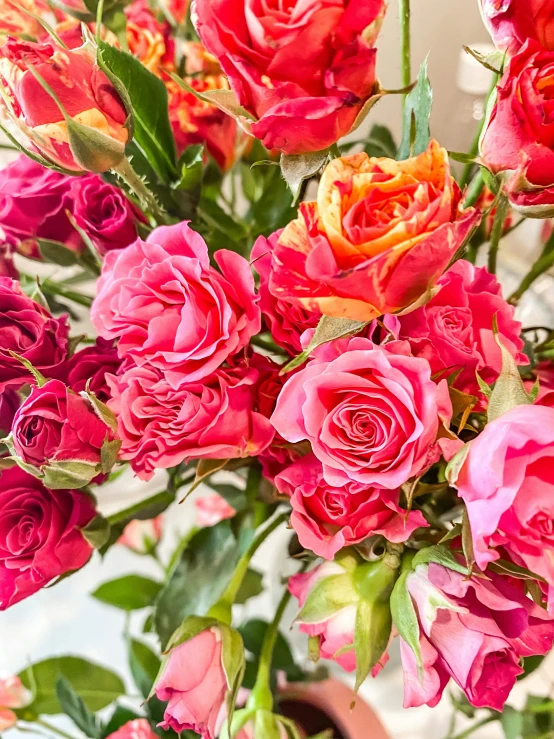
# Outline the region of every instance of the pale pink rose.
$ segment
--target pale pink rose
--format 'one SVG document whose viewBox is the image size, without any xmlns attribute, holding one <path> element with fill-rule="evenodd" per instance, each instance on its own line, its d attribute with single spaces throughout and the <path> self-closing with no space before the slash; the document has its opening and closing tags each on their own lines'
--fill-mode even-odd
<svg viewBox="0 0 554 739">
<path fill-rule="evenodd" d="M 147 719 L 136 719 L 125 724 L 118 730 L 107 737 L 107 739 L 158 739 L 158 736 L 151 727 Z"/>
<path fill-rule="evenodd" d="M 428 525 L 420 511 L 408 512 L 399 507 L 400 491 L 366 486 L 359 483 L 349 482 L 340 487 L 333 487 L 324 481 L 321 464 L 313 454 L 308 454 L 284 470 L 276 476 L 274 483 L 280 494 L 290 496 L 292 508 L 291 523 L 299 538 L 301 545 L 328 560 L 332 560 L 337 552 L 344 547 L 361 542 L 369 536 L 379 534 L 393 542 L 405 542 L 417 527 Z"/>
<path fill-rule="evenodd" d="M 155 469 L 167 469 L 190 459 L 222 459 L 255 456 L 268 447 L 274 437 L 274 431 L 268 419 L 255 410 L 255 387 L 258 377 L 257 370 L 241 365 L 230 368 L 221 368 L 202 380 L 185 384 L 178 390 L 172 388 L 165 373 L 153 367 L 129 365 L 120 377 L 108 376 L 107 380 L 112 396 L 109 406 L 118 419 L 118 435 L 122 442 L 119 458 L 129 461 L 136 474 L 143 479 L 151 479 Z"/>
<path fill-rule="evenodd" d="M 226 519 L 234 517 L 236 513 L 235 509 L 218 493 L 205 495 L 195 500 L 194 502 L 196 509 L 196 524 L 200 527 L 211 527 Z"/>
<path fill-rule="evenodd" d="M 24 686 L 19 677 L 15 676 L 11 676 L 5 679 L 0 678 L 0 733 L 16 725 L 17 717 L 13 709 L 23 708 L 30 703 L 32 697 L 30 693 Z"/>
<path fill-rule="evenodd" d="M 246 346 L 252 336 L 260 331 L 261 316 L 250 266 L 244 258 L 231 251 L 219 250 L 214 256 L 220 272 L 210 265 L 207 245 L 202 237 L 183 223 L 155 229 L 145 242 L 139 239 L 126 248 L 109 252 L 104 261 L 102 275 L 98 283 L 98 293 L 91 310 L 91 317 L 98 332 L 104 338 L 119 339 L 118 349 L 121 357 L 131 357 L 139 365 L 147 365 L 160 369 L 171 387 L 177 389 L 184 383 L 204 378 L 216 369 L 228 358 Z"/>
<path fill-rule="evenodd" d="M 551 606 L 554 588 L 554 484 L 554 408 L 535 405 L 523 405 L 514 408 L 487 425 L 481 434 L 470 443 L 468 455 L 457 479 L 456 486 L 467 507 L 472 533 L 476 563 L 483 569 L 491 562 L 506 554 L 516 563 L 545 578 L 551 586 Z"/>
<path fill-rule="evenodd" d="M 159 700 L 168 702 L 161 727 L 165 729 L 171 728 L 178 734 L 186 730 L 191 730 L 201 734 L 202 739 L 215 739 L 218 716 L 224 705 L 228 685 L 222 661 L 222 634 L 216 626 L 201 632 L 191 639 L 173 648 L 164 669 L 155 686 L 156 694 Z"/>
<path fill-rule="evenodd" d="M 407 348 L 404 342 L 395 342 L 393 349 L 376 346 L 368 339 L 355 338 L 345 342 L 338 342 L 340 356 L 334 346 L 323 347 L 317 358 L 288 380 L 278 398 L 276 409 L 271 420 L 277 432 L 289 442 L 310 441 L 315 456 L 323 463 L 323 476 L 330 485 L 339 487 L 350 481 L 392 489 L 396 489 L 413 476 L 423 473 L 438 456 L 436 442 L 444 400 L 442 391 L 432 380 L 429 362 L 400 353 Z"/>
<path fill-rule="evenodd" d="M 160 515 L 153 519 L 147 520 L 133 520 L 126 526 L 123 533 L 118 540 L 118 543 L 139 554 L 145 554 L 152 550 L 158 543 L 162 537 L 163 529 L 163 516 Z"/>
<path fill-rule="evenodd" d="M 438 280 L 437 286 L 441 290 L 426 305 L 400 318 L 399 337 L 409 341 L 414 355 L 428 359 L 433 375 L 440 374 L 445 377 L 452 375 L 454 387 L 469 394 L 480 395 L 479 387 L 476 377 L 476 371 L 484 381 L 490 384 L 496 380 L 502 368 L 501 352 L 493 332 L 495 316 L 502 343 L 519 364 L 527 364 L 528 360 L 522 352 L 521 325 L 514 317 L 514 308 L 504 300 L 500 283 L 485 267 L 477 268 L 467 261 L 459 260 Z"/>
<path fill-rule="evenodd" d="M 518 675 L 522 674 L 521 657 L 546 654 L 551 648 L 554 637 L 554 621 L 520 589 L 512 581 L 489 572 L 489 579 L 469 578 L 435 563 L 419 566 L 408 575 L 407 586 L 418 615 L 420 630 L 420 644 L 425 673 L 423 682 L 419 679 L 414 654 L 408 645 L 401 640 L 401 652 L 404 672 L 405 692 L 405 708 L 425 704 L 436 705 L 449 678 L 453 678 L 472 705 L 501 711 Z"/>
</svg>

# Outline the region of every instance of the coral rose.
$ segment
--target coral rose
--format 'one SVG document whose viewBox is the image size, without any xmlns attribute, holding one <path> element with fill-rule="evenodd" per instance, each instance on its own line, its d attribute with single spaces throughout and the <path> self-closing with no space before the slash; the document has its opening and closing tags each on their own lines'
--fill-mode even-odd
<svg viewBox="0 0 554 739">
<path fill-rule="evenodd" d="M 158 735 L 152 728 L 147 719 L 135 719 L 125 724 L 115 732 L 108 735 L 105 739 L 158 739 Z"/>
<path fill-rule="evenodd" d="M 270 290 L 274 297 L 326 315 L 368 321 L 384 313 L 396 313 L 429 296 L 438 279 L 479 222 L 479 214 L 475 209 L 460 210 L 461 192 L 450 174 L 447 152 L 432 141 L 428 150 L 417 157 L 400 162 L 383 158 L 371 158 L 363 153 L 337 159 L 328 164 L 319 185 L 317 201 L 300 205 L 299 217 L 285 228 L 273 250 Z"/>
<path fill-rule="evenodd" d="M 118 544 L 122 545 L 134 552 L 138 554 L 147 554 L 154 551 L 162 536 L 163 532 L 163 516 L 160 515 L 153 519 L 147 520 L 133 520 L 129 522 L 125 528 L 123 533 L 118 540 Z"/>
<path fill-rule="evenodd" d="M 278 433 L 289 442 L 309 441 L 315 455 L 323 465 L 323 476 L 328 484 L 339 488 L 350 481 L 395 490 L 412 477 L 425 471 L 437 457 L 435 445 L 441 421 L 452 410 L 443 408 L 442 390 L 432 381 L 429 363 L 424 359 L 394 353 L 363 338 L 354 338 L 333 355 L 333 347 L 328 348 L 329 362 L 324 354 L 288 380 L 280 394 L 271 420 Z"/>
<path fill-rule="evenodd" d="M 57 379 L 61 380 L 66 384 L 76 393 L 80 393 L 88 388 L 100 401 L 105 402 L 111 397 L 106 379 L 106 374 L 116 374 L 121 364 L 117 351 L 112 342 L 98 337 L 95 343 L 76 352 L 59 369 L 55 374 Z"/>
<path fill-rule="evenodd" d="M 514 53 L 530 38 L 536 40 L 546 49 L 554 51 L 554 12 L 551 0 L 480 0 L 482 13 L 485 24 L 489 30 L 497 48 Z"/>
<path fill-rule="evenodd" d="M 11 709 L 17 709 L 22 708 L 29 704 L 32 700 L 32 694 L 25 687 L 19 677 L 15 676 L 11 676 L 7 678 L 0 678 L 0 732 L 3 732 L 11 728 L 15 727 L 18 719 L 16 713 Z"/>
<path fill-rule="evenodd" d="M 255 120 L 250 127 L 252 133 L 269 149 L 278 149 L 288 155 L 325 149 L 349 132 L 363 105 L 374 92 L 376 51 L 373 47 L 385 10 L 385 0 L 316 0 L 308 3 L 297 0 L 285 3 L 245 3 L 238 0 L 195 0 L 195 19 L 200 37 L 207 49 L 218 58 L 241 105 Z"/>
<path fill-rule="evenodd" d="M 96 516 L 92 500 L 88 495 L 71 490 L 49 490 L 37 479 L 16 467 L 4 471 L 0 474 L 0 611 L 5 609 L 38 591 L 55 578 L 69 571 L 78 569 L 84 565 L 91 556 L 92 548 L 80 531 Z"/>
<path fill-rule="evenodd" d="M 196 512 L 196 525 L 200 527 L 209 527 L 214 526 L 224 520 L 234 517 L 237 511 L 221 496 L 217 492 L 212 494 L 204 495 L 194 501 Z"/>
<path fill-rule="evenodd" d="M 98 334 L 107 339 L 119 338 L 118 349 L 121 357 L 131 357 L 139 365 L 146 364 L 161 370 L 170 386 L 176 389 L 186 382 L 196 381 L 210 374 L 229 357 L 247 345 L 251 337 L 260 331 L 261 316 L 249 263 L 236 253 L 225 250 L 216 251 L 215 260 L 221 271 L 211 267 L 206 242 L 184 222 L 173 226 L 156 228 L 145 242 L 139 239 L 125 249 L 110 252 L 105 258 L 96 298 L 91 309 L 91 317 Z"/>
</svg>

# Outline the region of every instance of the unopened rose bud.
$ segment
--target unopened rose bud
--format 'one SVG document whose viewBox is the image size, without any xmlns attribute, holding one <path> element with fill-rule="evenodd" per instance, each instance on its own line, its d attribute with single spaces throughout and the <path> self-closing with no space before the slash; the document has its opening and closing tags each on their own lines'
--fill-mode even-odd
<svg viewBox="0 0 554 739">
<path fill-rule="evenodd" d="M 12 676 L 5 679 L 0 679 L 0 733 L 16 725 L 17 717 L 15 713 L 12 709 L 17 709 L 22 708 L 29 704 L 31 700 L 31 695 L 17 676 Z"/>
<path fill-rule="evenodd" d="M 153 551 L 161 538 L 163 530 L 163 517 L 159 516 L 150 520 L 133 520 L 126 526 L 122 535 L 117 542 L 138 554 L 147 554 Z"/>
</svg>

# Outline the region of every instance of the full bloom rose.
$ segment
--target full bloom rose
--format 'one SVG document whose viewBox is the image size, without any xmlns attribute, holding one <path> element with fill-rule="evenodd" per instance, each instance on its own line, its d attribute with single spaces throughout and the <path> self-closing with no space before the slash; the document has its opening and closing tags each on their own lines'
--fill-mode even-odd
<svg viewBox="0 0 554 739">
<path fill-rule="evenodd" d="M 56 379 L 60 379 L 76 393 L 80 393 L 88 388 L 101 402 L 107 402 L 111 397 L 106 378 L 106 374 L 116 374 L 121 364 L 117 351 L 112 342 L 98 337 L 95 343 L 80 350 L 73 354 L 70 359 L 63 363 L 56 373 Z"/>
<path fill-rule="evenodd" d="M 56 319 L 43 307 L 24 294 L 18 282 L 0 276 L 0 392 L 8 386 L 18 387 L 30 381 L 31 375 L 19 360 L 12 356 L 10 352 L 14 352 L 28 360 L 37 369 L 46 375 L 57 370 L 66 358 L 68 349 L 68 332 L 67 315 Z"/>
<path fill-rule="evenodd" d="M 274 433 L 269 420 L 254 410 L 255 395 L 254 390 L 258 375 L 256 370 L 243 367 L 218 369 L 214 374 L 197 381 L 182 385 L 179 390 L 174 390 L 163 372 L 151 366 L 128 366 L 120 378 L 108 377 L 112 399 L 108 404 L 118 419 L 118 434 L 122 442 L 120 458 L 129 461 L 136 474 L 143 479 L 151 479 L 155 469 L 172 467 L 186 460 L 206 458 L 211 459 L 237 458 L 257 455 L 271 443 Z"/>
<path fill-rule="evenodd" d="M 168 67 L 172 62 L 171 56 L 174 51 L 174 44 L 169 37 L 170 28 L 168 22 L 160 23 L 151 10 L 147 0 L 135 0 L 125 7 L 126 22 L 126 34 L 129 51 L 139 59 L 143 65 L 153 73 L 159 75 L 164 64 Z"/>
<path fill-rule="evenodd" d="M 394 313 L 406 308 L 427 295 L 479 221 L 479 213 L 474 209 L 460 210 L 461 193 L 450 173 L 447 152 L 432 141 L 428 150 L 417 157 L 400 162 L 383 158 L 370 158 L 364 153 L 335 159 L 327 167 L 320 181 L 317 202 L 301 203 L 298 219 L 290 223 L 280 236 L 273 250 L 270 290 L 274 297 L 326 315 L 368 321 L 384 313 Z"/>
<path fill-rule="evenodd" d="M 375 89 L 375 69 L 376 51 L 373 47 L 385 12 L 385 0 L 346 0 L 278 3 L 245 3 L 235 0 L 196 0 L 195 9 L 197 29 L 206 48 L 218 58 L 241 105 L 257 120 L 251 124 L 251 131 L 269 149 L 278 149 L 288 155 L 325 149 L 349 132 L 363 105 Z"/>
<path fill-rule="evenodd" d="M 554 533 L 552 522 L 554 515 L 554 449 L 552 442 L 554 435 L 554 408 L 536 405 L 525 405 L 514 408 L 487 425 L 481 434 L 470 443 L 468 455 L 455 483 L 459 494 L 466 504 L 471 527 L 476 563 L 483 569 L 506 552 L 514 562 L 545 578 L 550 585 L 550 605 L 554 604 Z"/>
<path fill-rule="evenodd" d="M 480 0 L 483 18 L 498 49 L 515 53 L 530 38 L 536 40 L 545 48 L 554 51 L 554 10 L 550 0 Z"/>
<path fill-rule="evenodd" d="M 5 609 L 38 591 L 56 577 L 83 566 L 91 556 L 92 548 L 80 531 L 96 516 L 90 496 L 71 490 L 50 490 L 34 477 L 16 467 L 4 471 L 0 474 L 0 611 Z"/>
<path fill-rule="evenodd" d="M 66 210 L 71 210 L 72 201 L 70 193 L 74 179 L 58 173 L 22 155 L 0 171 L 0 239 L 14 247 L 25 256 L 33 258 L 41 258 L 36 239 L 44 239 L 57 241 L 76 251 L 82 248 L 81 238 L 67 217 Z"/>
<path fill-rule="evenodd" d="M 126 526 L 123 533 L 118 540 L 119 544 L 124 546 L 138 554 L 146 554 L 152 551 L 160 541 L 163 531 L 163 516 L 160 515 L 153 519 L 147 520 L 133 520 Z"/>
<path fill-rule="evenodd" d="M 158 736 L 152 728 L 147 719 L 141 719 L 139 718 L 128 722 L 115 732 L 110 734 L 106 739 L 158 739 Z"/>
<path fill-rule="evenodd" d="M 50 39 L 37 43 L 10 38 L 0 49 L 0 78 L 8 98 L 7 109 L 13 120 L 46 158 L 71 171 L 89 171 L 103 172 L 114 166 L 122 159 L 128 138 L 128 130 L 125 126 L 128 114 L 113 85 L 97 65 L 94 57 L 86 45 L 72 51 L 56 45 Z M 89 127 L 105 137 L 105 146 L 96 145 L 94 157 L 88 156 L 86 161 L 70 147 L 67 124 L 58 105 L 29 69 L 31 68 L 50 86 L 69 117 L 79 124 Z"/>
<path fill-rule="evenodd" d="M 454 679 L 472 705 L 501 711 L 518 675 L 522 674 L 521 656 L 545 654 L 551 649 L 554 636 L 554 624 L 545 611 L 505 578 L 488 572 L 489 579 L 470 578 L 435 563 L 420 565 L 408 575 L 407 587 L 419 617 L 420 633 L 420 646 L 424 668 L 423 682 L 419 677 L 414 653 L 405 641 L 401 639 L 401 652 L 404 675 L 404 707 L 411 707 L 426 704 L 432 707 L 437 704 L 450 677 Z"/>
<path fill-rule="evenodd" d="M 529 40 L 510 61 L 497 89 L 497 98 L 481 142 L 481 156 L 486 165 L 495 172 L 507 172 L 510 177 L 505 187 L 512 207 L 525 215 L 536 217 L 546 217 L 554 215 L 554 125 L 552 121 L 554 85 L 552 70 L 554 66 L 554 51 L 545 50 L 538 42 Z"/>
<path fill-rule="evenodd" d="M 399 507 L 399 491 L 367 486 L 357 483 L 347 483 L 339 488 L 327 484 L 323 477 L 321 464 L 313 454 L 309 454 L 285 469 L 276 476 L 274 483 L 280 494 L 290 496 L 292 509 L 291 524 L 298 536 L 301 545 L 328 560 L 332 560 L 337 552 L 346 546 L 358 543 L 370 536 L 379 534 L 392 542 L 405 542 L 417 527 L 428 525 L 420 511 L 413 511 L 409 513 Z"/>
<path fill-rule="evenodd" d="M 115 437 L 112 428 L 98 416 L 89 400 L 71 391 L 60 380 L 50 380 L 41 387 L 33 387 L 29 396 L 19 408 L 14 417 L 10 439 L 17 462 L 25 466 L 30 472 L 33 467 L 37 476 L 43 477 L 50 487 L 62 487 L 58 479 L 70 478 L 75 487 L 83 487 L 101 472 L 101 452 L 105 442 L 112 442 Z"/>
<path fill-rule="evenodd" d="M 137 221 L 144 221 L 144 217 L 136 207 L 130 202 L 119 188 L 103 181 L 101 177 L 96 174 L 81 178 L 75 178 L 71 189 L 72 205 L 72 212 L 78 226 L 85 231 L 100 254 L 104 255 L 110 250 L 124 248 L 137 239 Z"/>
<path fill-rule="evenodd" d="M 251 259 L 254 267 L 260 276 L 260 284 L 259 293 L 261 310 L 266 323 L 276 344 L 294 355 L 303 351 L 301 337 L 304 331 L 315 328 L 318 324 L 321 317 L 320 310 L 308 310 L 302 306 L 282 300 L 271 294 L 270 283 L 272 268 L 272 255 L 282 231 L 278 231 L 268 238 L 261 236 L 255 243 L 251 253 Z"/>
<path fill-rule="evenodd" d="M 271 420 L 278 433 L 289 442 L 310 441 L 315 456 L 322 462 L 324 479 L 332 486 L 341 487 L 350 481 L 394 490 L 429 467 L 436 457 L 435 444 L 440 425 L 439 416 L 444 420 L 451 409 L 445 408 L 442 390 L 431 379 L 431 368 L 426 360 L 392 352 L 374 345 L 366 338 L 353 338 L 338 350 L 332 346 L 287 381 L 277 401 L 276 409 Z M 405 351 L 404 346 L 398 346 L 397 351 Z"/>
<path fill-rule="evenodd" d="M 172 729 L 178 734 L 189 729 L 201 734 L 202 739 L 215 739 L 217 719 L 224 706 L 226 694 L 229 688 L 222 660 L 222 634 L 216 626 L 201 632 L 191 639 L 173 648 L 170 653 L 165 667 L 155 687 L 157 697 L 162 701 L 167 701 L 162 728 Z"/>
<path fill-rule="evenodd" d="M 236 511 L 222 496 L 217 493 L 204 495 L 194 501 L 196 512 L 196 525 L 200 527 L 209 527 L 217 525 L 221 521 L 234 517 L 236 515 Z"/>
<path fill-rule="evenodd" d="M 30 703 L 32 699 L 32 695 L 24 686 L 19 677 L 12 676 L 4 679 L 0 677 L 0 732 L 3 732 L 10 728 L 14 727 L 17 721 L 17 717 L 13 709 L 23 708 Z"/>
<path fill-rule="evenodd" d="M 252 336 L 260 331 L 261 319 L 253 278 L 248 262 L 234 252 L 223 250 L 216 252 L 215 259 L 221 272 L 211 266 L 205 241 L 184 222 L 173 226 L 156 228 L 145 242 L 139 239 L 125 249 L 111 252 L 106 256 L 98 286 L 98 293 L 91 310 L 91 318 L 99 334 L 106 339 L 119 339 L 118 348 L 121 357 L 132 357 L 138 365 L 146 364 L 162 370 L 168 383 L 177 390 L 182 383 L 199 380 L 212 372 L 230 356 L 246 346 Z"/>
<path fill-rule="evenodd" d="M 455 388 L 478 396 L 480 392 L 476 377 L 476 371 L 484 381 L 490 384 L 496 380 L 502 368 L 502 355 L 493 332 L 495 317 L 502 344 L 520 364 L 527 364 L 528 360 L 522 352 L 521 325 L 514 317 L 514 308 L 504 300 L 500 283 L 485 267 L 477 268 L 467 261 L 459 260 L 437 281 L 439 292 L 424 306 L 400 318 L 400 337 L 409 341 L 414 355 L 426 358 L 430 364 L 433 375 L 453 376 Z"/>
</svg>

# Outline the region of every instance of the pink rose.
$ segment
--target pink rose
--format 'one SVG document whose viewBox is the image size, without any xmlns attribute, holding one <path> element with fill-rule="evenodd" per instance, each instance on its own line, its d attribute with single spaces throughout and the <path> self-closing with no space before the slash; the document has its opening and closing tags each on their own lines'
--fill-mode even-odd
<svg viewBox="0 0 554 739">
<path fill-rule="evenodd" d="M 201 380 L 182 385 L 179 390 L 174 390 L 163 371 L 147 366 L 129 366 L 119 378 L 107 377 L 113 399 L 108 403 L 118 420 L 118 434 L 122 441 L 120 458 L 130 462 L 137 475 L 143 479 L 150 479 L 155 469 L 172 467 L 186 460 L 205 458 L 216 459 L 237 458 L 257 455 L 270 444 L 274 434 L 270 422 L 254 409 L 254 388 L 258 375 L 256 370 L 244 367 L 222 368 Z"/>
<path fill-rule="evenodd" d="M 17 411 L 14 418 L 9 443 L 18 463 L 24 465 L 25 469 L 34 468 L 36 475 L 44 478 L 49 487 L 62 488 L 68 477 L 75 486 L 83 487 L 105 470 L 102 451 L 106 443 L 114 442 L 115 436 L 113 430 L 92 405 L 90 400 L 71 391 L 60 380 L 50 380 L 41 387 L 33 387 L 30 394 Z M 62 479 L 61 485 L 57 477 Z"/>
<path fill-rule="evenodd" d="M 487 573 L 490 579 L 470 578 L 434 563 L 418 566 L 408 576 L 407 587 L 419 617 L 421 650 L 424 669 L 424 680 L 419 679 L 415 656 L 408 644 L 401 639 L 401 653 L 404 672 L 405 707 L 437 704 L 450 677 L 459 685 L 472 705 L 501 711 L 518 675 L 522 674 L 521 657 L 546 653 L 551 649 L 554 636 L 554 624 L 545 611 L 508 580 L 492 573 Z"/>
<path fill-rule="evenodd" d="M 70 222 L 66 214 L 67 209 L 71 210 L 71 202 L 70 192 L 74 178 L 60 174 L 43 166 L 24 155 L 21 156 L 0 171 L 0 240 L 7 242 L 25 256 L 35 258 L 41 258 L 36 239 L 52 240 L 64 243 L 67 247 L 77 251 L 82 248 L 81 238 Z"/>
<path fill-rule="evenodd" d="M 161 538 L 163 533 L 163 516 L 160 515 L 153 519 L 147 520 L 134 520 L 128 523 L 118 541 L 119 544 L 124 546 L 138 554 L 147 554 L 151 552 L 155 549 Z"/>
<path fill-rule="evenodd" d="M 453 385 L 459 390 L 478 396 L 480 392 L 476 377 L 476 371 L 486 383 L 491 384 L 497 379 L 502 367 L 501 351 L 494 337 L 493 328 L 496 316 L 501 341 L 519 364 L 527 364 L 528 360 L 522 352 L 521 325 L 514 317 L 514 308 L 503 299 L 501 286 L 495 277 L 485 268 L 476 268 L 467 261 L 459 260 L 436 283 L 440 290 L 426 305 L 400 318 L 400 338 L 408 340 L 414 355 L 428 360 L 433 375 L 454 376 Z"/>
<path fill-rule="evenodd" d="M 525 42 L 529 38 L 534 39 L 547 49 L 554 50 L 554 15 L 551 0 L 481 0 L 482 15 L 486 25 L 496 45 L 500 50 L 515 53 Z"/>
<path fill-rule="evenodd" d="M 23 708 L 31 702 L 32 696 L 17 676 L 12 676 L 5 679 L 0 678 L 0 732 L 3 732 L 10 728 L 14 727 L 17 721 L 17 717 L 13 709 Z"/>
<path fill-rule="evenodd" d="M 293 355 L 298 354 L 303 351 L 301 337 L 305 330 L 316 328 L 322 314 L 318 311 L 311 311 L 299 305 L 287 302 L 274 297 L 270 291 L 271 264 L 273 251 L 282 232 L 278 230 L 268 238 L 261 236 L 255 243 L 251 253 L 251 260 L 255 269 L 260 276 L 260 284 L 259 293 L 261 310 L 267 325 L 276 344 Z"/>
<path fill-rule="evenodd" d="M 180 644 L 171 650 L 164 669 L 155 686 L 156 694 L 159 700 L 168 702 L 165 710 L 164 721 L 161 725 L 164 729 L 172 729 L 179 734 L 187 729 L 200 733 L 203 739 L 215 739 L 217 718 L 224 707 L 225 697 L 229 688 L 222 660 L 222 637 L 219 627 L 214 627 L 202 631 L 191 639 Z"/>
<path fill-rule="evenodd" d="M 75 352 L 59 369 L 56 373 L 56 379 L 60 379 L 76 393 L 84 391 L 87 387 L 103 402 L 107 402 L 110 397 L 110 393 L 106 378 L 106 374 L 116 374 L 121 364 L 118 354 L 113 342 L 98 338 L 95 343 Z"/>
<path fill-rule="evenodd" d="M 19 273 L 14 263 L 14 248 L 9 243 L 5 242 L 0 242 L 0 277 L 8 277 L 15 280 L 19 279 Z M 5 234 L 3 234 L 1 223 L 0 225 L 0 238 L 6 238 Z"/>
<path fill-rule="evenodd" d="M 31 381 L 31 375 L 19 360 L 12 356 L 11 352 L 18 354 L 28 360 L 38 370 L 47 375 L 55 372 L 66 358 L 68 349 L 68 337 L 69 329 L 66 315 L 56 319 L 43 307 L 23 293 L 19 283 L 4 277 L 0 277 L 0 314 L 2 318 L 0 325 L 0 392 L 8 386 L 18 387 Z"/>
<path fill-rule="evenodd" d="M 8 387 L 4 391 L 0 393 L 0 435 L 7 436 L 10 432 L 15 414 L 21 402 L 19 395 L 16 391 Z"/>
<path fill-rule="evenodd" d="M 205 495 L 195 500 L 194 502 L 196 510 L 196 525 L 200 527 L 209 527 L 217 525 L 221 521 L 234 517 L 237 511 L 218 493 L 213 494 Z"/>
<path fill-rule="evenodd" d="M 110 734 L 106 739 L 158 739 L 158 736 L 151 727 L 147 719 L 135 719 L 125 724 L 115 732 Z"/>
<path fill-rule="evenodd" d="M 441 393 L 431 378 L 431 370 L 426 360 L 394 353 L 363 338 L 355 338 L 339 344 L 341 354 L 333 345 L 325 347 L 320 357 L 289 379 L 278 398 L 276 409 L 271 420 L 277 432 L 289 442 L 309 441 L 316 457 L 322 462 L 324 479 L 332 486 L 339 487 L 351 481 L 395 490 L 409 479 L 424 472 L 437 457 L 435 445 L 439 428 L 439 414 L 443 414 Z M 397 351 L 404 351 L 403 343 L 397 343 Z"/>
<path fill-rule="evenodd" d="M 331 2 L 318 0 L 308 3 L 294 0 L 285 6 L 261 3 L 244 3 L 238 0 L 196 0 L 195 6 L 197 30 L 206 48 L 218 58 L 241 105 L 258 120 L 251 125 L 251 131 L 269 149 L 278 149 L 288 155 L 325 149 L 349 132 L 364 103 L 374 92 L 376 51 L 373 47 L 385 12 L 385 0 L 338 0 Z"/>
<path fill-rule="evenodd" d="M 4 471 L 0 474 L 0 611 L 5 609 L 38 591 L 55 578 L 69 571 L 79 569 L 87 562 L 93 549 L 80 531 L 96 516 L 92 499 L 87 495 L 71 490 L 50 490 L 34 477 L 15 467 Z"/>
<path fill-rule="evenodd" d="M 98 293 L 91 310 L 91 317 L 99 334 L 108 339 L 119 339 L 118 349 L 121 357 L 131 356 L 137 364 L 159 368 L 172 388 L 177 389 L 184 383 L 204 378 L 216 369 L 230 356 L 246 346 L 252 336 L 260 331 L 261 316 L 249 263 L 238 254 L 225 250 L 216 251 L 215 258 L 221 272 L 211 267 L 206 242 L 184 222 L 173 226 L 156 228 L 144 243 L 140 238 L 128 248 L 107 253 L 98 285 Z"/>
<path fill-rule="evenodd" d="M 514 408 L 487 425 L 481 434 L 470 443 L 468 454 L 455 483 L 459 494 L 466 504 L 470 521 L 476 561 L 481 570 L 505 553 L 516 563 L 545 578 L 550 585 L 550 601 L 552 606 L 554 579 L 554 534 L 552 523 L 554 516 L 554 408 L 535 405 L 522 405 Z"/>
<path fill-rule="evenodd" d="M 137 239 L 137 221 L 145 221 L 144 217 L 138 209 L 131 203 L 119 188 L 103 181 L 99 175 L 90 175 L 86 177 L 75 179 L 71 190 L 72 204 L 72 212 L 78 226 L 85 231 L 100 254 L 104 255 L 111 250 L 124 248 Z"/>
<path fill-rule="evenodd" d="M 309 454 L 285 469 L 276 476 L 274 483 L 280 494 L 290 496 L 292 508 L 291 523 L 299 538 L 301 545 L 328 560 L 332 560 L 337 552 L 346 546 L 358 543 L 370 536 L 380 534 L 390 542 L 405 542 L 417 527 L 429 525 L 419 511 L 407 512 L 399 507 L 399 491 L 366 486 L 358 483 L 348 482 L 340 487 L 334 487 L 326 483 L 323 477 L 321 464 L 313 454 Z"/>
</svg>

